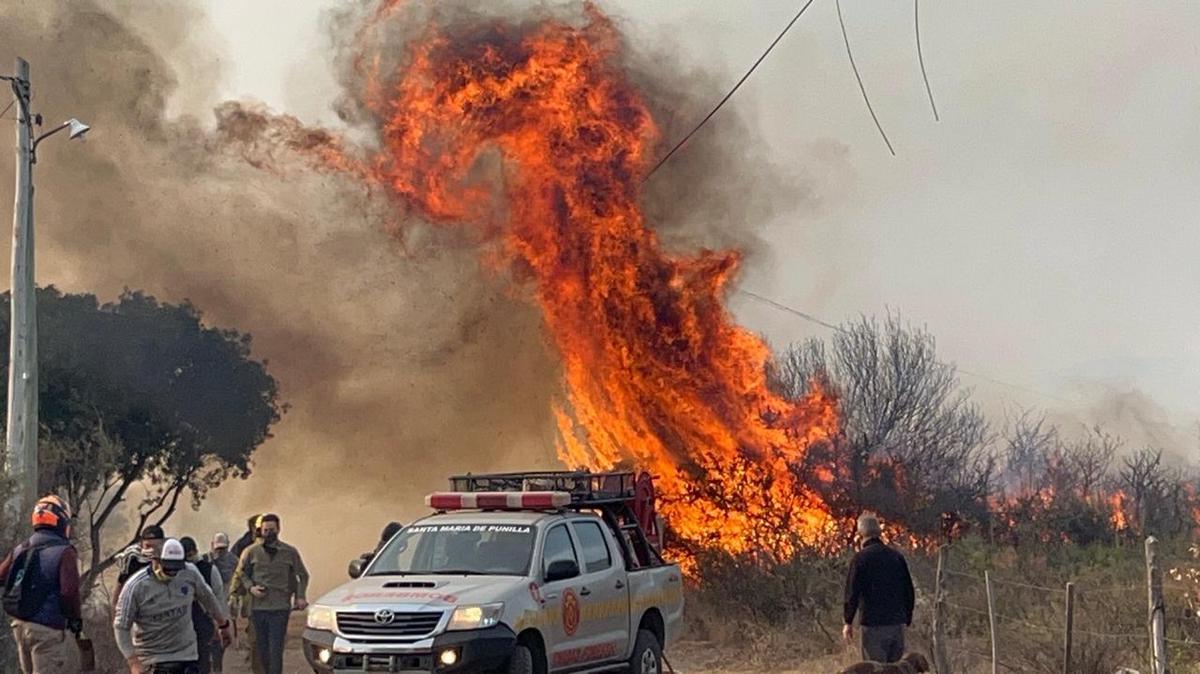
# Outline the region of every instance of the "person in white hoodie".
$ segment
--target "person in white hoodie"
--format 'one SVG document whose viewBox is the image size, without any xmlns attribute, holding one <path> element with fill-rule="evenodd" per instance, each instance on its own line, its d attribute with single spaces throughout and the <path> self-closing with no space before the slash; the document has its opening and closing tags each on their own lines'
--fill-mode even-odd
<svg viewBox="0 0 1200 674">
<path fill-rule="evenodd" d="M 192 620 L 192 603 L 197 602 L 217 625 L 222 643 L 228 645 L 230 638 L 230 624 L 227 609 L 209 587 L 196 567 L 186 561 L 184 549 L 179 540 L 167 539 L 150 567 L 140 570 L 127 581 L 118 599 L 114 621 L 114 634 L 118 645 L 129 666 L 131 674 L 195 674 L 198 670 L 198 648 Z"/>
</svg>

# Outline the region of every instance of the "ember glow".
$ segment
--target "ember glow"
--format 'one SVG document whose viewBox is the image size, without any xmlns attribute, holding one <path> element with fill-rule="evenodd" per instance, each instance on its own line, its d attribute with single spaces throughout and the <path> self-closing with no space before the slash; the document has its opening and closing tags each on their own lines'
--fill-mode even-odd
<svg viewBox="0 0 1200 674">
<path fill-rule="evenodd" d="M 688 546 L 715 546 L 736 553 L 768 549 L 777 557 L 789 557 L 800 545 L 817 544 L 833 533 L 835 519 L 805 482 L 798 468 L 810 444 L 831 438 L 837 431 L 836 402 L 819 388 L 797 403 L 768 391 L 766 369 L 771 354 L 762 339 L 734 324 L 723 303 L 741 258 L 737 251 L 701 251 L 685 257 L 667 255 L 640 206 L 641 182 L 662 147 L 654 118 L 620 66 L 621 41 L 611 21 L 588 5 L 582 26 L 551 19 L 517 26 L 498 23 L 460 27 L 431 25 L 425 37 L 409 44 L 401 68 L 380 72 L 380 54 L 362 53 L 355 61 L 367 81 L 363 101 L 383 130 L 378 154 L 354 156 L 330 145 L 308 154 L 327 167 L 350 172 L 390 192 L 404 208 L 433 223 L 498 233 L 499 249 L 484 259 L 498 271 L 511 274 L 541 309 L 547 335 L 562 358 L 565 398 L 555 409 L 561 460 L 569 466 L 605 469 L 627 464 L 651 470 L 657 477 L 664 513 L 674 533 Z M 392 1 L 374 20 L 405 20 Z"/>
</svg>

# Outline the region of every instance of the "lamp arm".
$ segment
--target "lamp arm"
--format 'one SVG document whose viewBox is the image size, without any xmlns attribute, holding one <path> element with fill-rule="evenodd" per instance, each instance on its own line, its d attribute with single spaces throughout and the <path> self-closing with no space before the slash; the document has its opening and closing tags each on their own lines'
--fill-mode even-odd
<svg viewBox="0 0 1200 674">
<path fill-rule="evenodd" d="M 41 141 L 69 127 L 69 122 L 65 122 L 51 130 L 40 135 L 33 141 L 32 148 L 34 151 Z"/>
</svg>

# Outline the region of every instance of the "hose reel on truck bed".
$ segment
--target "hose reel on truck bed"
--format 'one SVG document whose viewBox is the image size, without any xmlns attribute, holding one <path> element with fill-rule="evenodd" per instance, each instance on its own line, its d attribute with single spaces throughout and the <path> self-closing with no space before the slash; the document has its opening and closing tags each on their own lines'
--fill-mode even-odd
<svg viewBox="0 0 1200 674">
<path fill-rule="evenodd" d="M 439 509 L 474 508 L 500 510 L 508 509 L 589 510 L 599 513 L 617 537 L 628 568 L 635 569 L 662 565 L 663 521 L 657 513 L 653 478 L 646 472 L 621 471 L 597 473 L 585 471 L 545 471 L 457 475 L 450 478 L 450 492 L 431 495 L 427 500 L 430 506 Z M 537 498 L 511 498 L 517 492 L 532 497 L 536 492 Z M 546 503 L 538 507 L 532 507 L 525 502 Z M 463 496 L 456 500 L 453 495 Z"/>
</svg>

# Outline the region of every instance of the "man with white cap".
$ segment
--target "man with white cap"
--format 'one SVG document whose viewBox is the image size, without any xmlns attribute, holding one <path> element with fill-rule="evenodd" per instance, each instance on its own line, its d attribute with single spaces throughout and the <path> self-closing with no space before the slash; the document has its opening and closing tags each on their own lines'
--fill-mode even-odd
<svg viewBox="0 0 1200 674">
<path fill-rule="evenodd" d="M 116 641 L 129 666 L 131 674 L 192 674 L 198 670 L 198 651 L 191 610 L 192 603 L 196 600 L 217 624 L 222 644 L 228 645 L 230 637 L 230 624 L 226 607 L 217 598 L 194 565 L 186 562 L 184 548 L 178 540 L 167 538 L 158 557 L 152 560 L 152 566 L 142 570 L 129 579 L 118 598 L 114 624 Z"/>
<path fill-rule="evenodd" d="M 218 532 L 214 536 L 211 543 L 211 548 L 206 558 L 219 572 L 224 586 L 229 588 L 238 563 L 238 558 L 229 552 L 230 544 L 228 535 L 222 532 Z"/>
<path fill-rule="evenodd" d="M 224 587 L 229 588 L 238 563 L 238 558 L 229 551 L 230 543 L 228 535 L 219 531 L 212 539 L 211 550 L 204 558 L 219 574 Z M 211 667 L 213 672 L 223 672 L 224 647 L 215 642 L 213 651 Z"/>
</svg>

